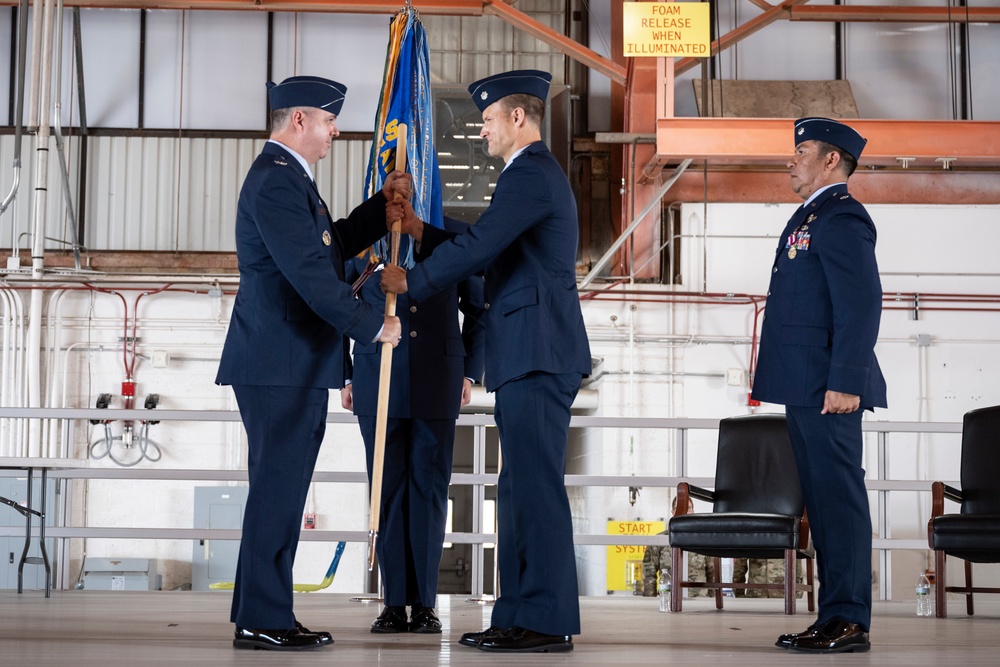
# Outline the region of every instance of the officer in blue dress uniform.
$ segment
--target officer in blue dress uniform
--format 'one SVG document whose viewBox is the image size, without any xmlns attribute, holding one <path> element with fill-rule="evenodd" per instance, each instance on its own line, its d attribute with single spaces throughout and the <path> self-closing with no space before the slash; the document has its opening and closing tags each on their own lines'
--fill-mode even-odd
<svg viewBox="0 0 1000 667">
<path fill-rule="evenodd" d="M 240 282 L 216 380 L 217 384 L 232 385 L 247 435 L 249 486 L 231 614 L 236 627 L 235 648 L 291 650 L 316 648 L 333 642 L 328 632 L 311 632 L 298 623 L 293 612 L 292 568 L 308 489 L 325 428 L 329 389 L 343 387 L 348 359 L 345 335 L 366 342 L 378 340 L 397 344 L 400 334 L 399 320 L 353 298 L 350 285 L 344 282 L 344 261 L 385 234 L 386 203 L 397 191 L 408 197 L 409 177 L 395 171 L 380 192 L 334 223 L 312 177 L 310 165 L 327 156 L 332 139 L 339 135 L 336 123 L 347 90 L 342 84 L 317 77 L 297 76 L 268 86 L 272 135 L 246 176 L 238 201 L 236 243 Z"/>
<path fill-rule="evenodd" d="M 576 285 L 578 223 L 574 198 L 568 179 L 539 135 L 551 74 L 534 70 L 519 70 L 492 76 L 472 84 L 469 90 L 484 119 L 480 135 L 487 140 L 489 154 L 506 161 L 488 208 L 467 232 L 443 241 L 441 231 L 415 220 L 411 209 L 406 203 L 403 227 L 433 254 L 407 273 L 398 267 L 387 267 L 381 280 L 388 290 L 422 300 L 473 273 L 484 271 L 487 304 L 485 387 L 496 395 L 494 415 L 501 441 L 502 463 L 498 487 L 498 557 L 500 596 L 496 601 L 489 630 L 462 635 L 461 644 L 489 651 L 571 651 L 573 635 L 580 632 L 578 593 L 570 509 L 564 483 L 566 448 L 571 406 L 583 378 L 591 372 L 591 358 Z"/>
<path fill-rule="evenodd" d="M 801 651 L 829 653 L 868 651 L 871 614 L 871 520 L 862 464 L 863 444 L 861 425 L 863 410 L 886 406 L 886 385 L 874 353 L 880 323 L 882 292 L 875 255 L 876 229 L 865 208 L 848 193 L 847 183 L 867 142 L 852 127 L 826 118 L 803 118 L 794 123 L 795 152 L 789 163 L 792 190 L 805 201 L 783 230 L 774 260 L 752 392 L 756 400 L 785 405 L 789 429 L 816 552 L 820 583 L 818 619 L 805 632 L 782 635 L 775 645 Z"/>
<path fill-rule="evenodd" d="M 370 630 L 374 633 L 441 633 L 441 624 L 434 611 L 448 509 L 448 490 L 452 469 L 455 428 L 461 405 L 469 403 L 473 381 L 482 382 L 484 366 L 483 279 L 477 274 L 418 302 L 407 294 L 398 295 L 396 307 L 402 326 L 402 340 L 393 352 L 386 430 L 379 533 L 375 548 L 383 581 L 385 606 Z M 356 414 L 365 444 L 369 481 L 372 476 L 382 345 L 358 342 L 354 346 L 352 383 L 341 390 L 342 405 Z M 381 272 L 376 272 L 360 285 L 359 298 L 384 312 L 385 296 L 380 283 Z M 368 256 L 350 259 L 346 272 L 349 281 L 365 275 Z M 422 258 L 421 254 L 408 252 L 409 239 L 401 235 L 400 263 L 411 265 Z M 445 227 L 457 233 L 469 225 L 445 218 Z M 459 327 L 459 311 L 464 316 Z M 406 608 L 411 607 L 408 622 Z"/>
</svg>

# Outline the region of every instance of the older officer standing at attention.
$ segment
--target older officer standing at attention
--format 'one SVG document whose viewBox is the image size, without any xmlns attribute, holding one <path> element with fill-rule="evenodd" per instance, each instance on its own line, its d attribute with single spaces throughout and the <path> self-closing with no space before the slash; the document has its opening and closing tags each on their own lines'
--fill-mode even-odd
<svg viewBox="0 0 1000 667">
<path fill-rule="evenodd" d="M 564 483 L 566 449 L 571 407 L 584 376 L 591 372 L 591 358 L 576 285 L 578 226 L 574 196 L 565 174 L 539 136 L 551 75 L 537 70 L 519 70 L 492 76 L 472 84 L 469 90 L 484 119 L 480 136 L 487 140 L 489 154 L 506 161 L 489 207 L 467 232 L 440 243 L 408 273 L 390 265 L 381 280 L 385 288 L 420 301 L 473 273 L 484 271 L 487 303 L 485 386 L 496 395 L 494 415 L 499 431 L 503 460 L 498 486 L 498 559 L 500 590 L 489 630 L 464 634 L 459 644 L 495 652 L 572 651 L 572 636 L 580 631 L 579 603 L 570 509 Z M 418 221 L 406 202 L 402 229 L 424 245 L 437 244 L 443 232 Z"/>
<path fill-rule="evenodd" d="M 774 259 L 752 395 L 757 400 L 785 405 L 789 431 L 816 550 L 820 582 L 818 619 L 804 632 L 779 636 L 775 646 L 816 653 L 859 652 L 870 650 L 872 532 L 863 460 L 862 410 L 886 406 L 886 385 L 874 353 L 880 321 L 882 292 L 875 255 L 876 229 L 865 208 L 848 193 L 847 183 L 867 141 L 849 126 L 826 118 L 802 118 L 794 124 L 795 153 L 789 163 L 792 190 L 805 201 L 784 228 Z"/>
<path fill-rule="evenodd" d="M 251 167 L 239 196 L 236 226 L 236 243 L 240 282 L 216 382 L 232 385 L 247 435 L 249 484 L 231 614 L 235 626 L 235 648 L 293 650 L 316 648 L 334 642 L 329 633 L 309 631 L 297 621 L 293 612 L 292 568 L 309 484 L 325 430 L 329 389 L 343 387 L 347 354 L 345 335 L 364 341 L 376 340 L 398 344 L 400 322 L 353 298 L 350 284 L 343 283 L 344 259 L 364 249 L 385 233 L 386 203 L 397 191 L 408 196 L 409 178 L 395 171 L 387 180 L 382 192 L 357 207 L 348 218 L 334 222 L 315 185 L 310 166 L 327 155 L 333 138 L 339 135 L 336 122 L 347 90 L 342 84 L 317 77 L 297 76 L 269 86 L 271 137 Z"/>
</svg>

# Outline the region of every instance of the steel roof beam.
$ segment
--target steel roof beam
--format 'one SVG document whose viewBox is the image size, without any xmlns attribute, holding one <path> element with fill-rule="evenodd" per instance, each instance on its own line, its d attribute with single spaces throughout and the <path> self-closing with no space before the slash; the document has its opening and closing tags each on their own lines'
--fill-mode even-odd
<svg viewBox="0 0 1000 667">
<path fill-rule="evenodd" d="M 405 5 L 405 0 L 64 0 L 65 7 L 135 9 L 188 10 L 225 10 L 283 12 L 298 12 L 395 14 Z M 411 0 L 411 5 L 422 14 L 482 16 L 484 0 Z M 17 4 L 17 0 L 0 0 L 0 6 Z"/>
<path fill-rule="evenodd" d="M 606 58 L 570 39 L 512 7 L 501 0 L 484 0 L 486 13 L 497 16 L 514 27 L 530 34 L 560 51 L 571 58 L 621 84 L 625 84 L 626 72 L 624 67 Z"/>
<path fill-rule="evenodd" d="M 945 7 L 891 6 L 811 6 L 791 7 L 789 19 L 793 21 L 864 22 L 938 23 L 1000 23 L 1000 7 L 957 7 L 949 9 Z"/>
<path fill-rule="evenodd" d="M 982 121 L 938 121 L 850 119 L 848 123 L 869 141 L 858 167 L 878 166 L 938 168 L 1000 166 L 1000 122 Z M 656 125 L 657 143 L 657 160 L 662 164 L 688 159 L 707 160 L 713 164 L 785 164 L 791 155 L 793 142 L 793 119 L 725 118 L 674 118 L 658 118 Z"/>
</svg>

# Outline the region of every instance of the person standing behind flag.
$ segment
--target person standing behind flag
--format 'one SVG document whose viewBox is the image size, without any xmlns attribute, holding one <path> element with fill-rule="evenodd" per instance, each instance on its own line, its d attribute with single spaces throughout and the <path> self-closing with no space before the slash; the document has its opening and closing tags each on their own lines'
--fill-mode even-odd
<svg viewBox="0 0 1000 667">
<path fill-rule="evenodd" d="M 271 135 L 248 172 L 239 196 L 236 225 L 236 245 L 240 282 L 215 383 L 232 386 L 247 435 L 249 485 L 230 618 L 236 626 L 233 644 L 236 649 L 297 650 L 318 648 L 334 642 L 329 633 L 309 631 L 296 620 L 293 610 L 292 570 L 308 489 L 325 430 L 329 389 L 343 387 L 347 358 L 346 335 L 364 341 L 399 343 L 400 321 L 354 299 L 350 285 L 344 282 L 344 258 L 359 252 L 385 234 L 386 202 L 398 195 L 409 196 L 409 177 L 399 171 L 389 175 L 381 191 L 354 209 L 348 217 L 334 222 L 314 182 L 310 166 L 328 155 L 332 140 L 339 135 L 336 120 L 345 99 L 346 86 L 320 77 L 294 76 L 276 85 L 268 82 Z"/>
<path fill-rule="evenodd" d="M 383 270 L 383 288 L 420 301 L 469 275 L 483 271 L 487 298 L 485 387 L 496 394 L 494 415 L 499 431 L 503 459 L 498 484 L 498 559 L 500 594 L 494 606 L 490 629 L 463 634 L 459 644 L 497 652 L 560 652 L 573 650 L 572 635 L 580 633 L 579 601 L 570 509 L 564 483 L 566 451 L 571 406 L 583 380 L 591 372 L 591 357 L 576 285 L 578 226 L 574 196 L 567 178 L 539 134 L 552 75 L 538 70 L 518 70 L 487 77 L 468 87 L 484 119 L 480 136 L 487 140 L 489 155 L 505 160 L 489 207 L 466 233 L 447 239 L 442 231 L 421 222 L 407 202 L 401 202 L 395 214 L 402 216 L 402 230 L 414 237 L 429 256 L 408 272 L 392 265 Z"/>
<path fill-rule="evenodd" d="M 371 627 L 372 633 L 441 633 L 441 624 L 434 611 L 440 562 L 446 527 L 449 482 L 451 478 L 455 430 L 460 407 L 470 402 L 473 380 L 481 382 L 484 368 L 483 283 L 481 276 L 472 276 L 457 284 L 419 301 L 400 294 L 396 305 L 402 327 L 402 342 L 393 352 L 385 442 L 379 536 L 375 548 L 384 587 L 384 609 Z M 341 405 L 356 414 L 365 444 L 369 483 L 372 477 L 382 345 L 355 343 L 352 382 L 341 390 Z M 385 297 L 376 273 L 360 286 L 359 298 L 384 311 Z M 362 274 L 368 259 L 355 257 L 348 262 L 347 275 L 349 280 Z M 461 225 L 454 232 L 469 226 L 464 223 L 445 219 L 446 225 Z M 460 330 L 458 318 L 460 309 L 464 317 Z M 412 608 L 408 622 L 406 606 Z"/>
<path fill-rule="evenodd" d="M 421 301 L 401 296 L 395 304 L 404 328 L 404 343 L 393 352 L 390 379 L 380 388 L 381 345 L 355 344 L 353 383 L 341 392 L 342 405 L 356 413 L 365 443 L 368 478 L 381 477 L 378 536 L 375 545 L 384 586 L 385 607 L 370 629 L 374 633 L 441 633 L 441 624 L 434 611 L 447 516 L 448 490 L 451 474 L 456 419 L 461 406 L 470 400 L 472 379 L 481 380 L 483 372 L 482 277 L 475 276 Z M 366 193 L 379 188 L 401 153 L 411 175 L 413 206 L 436 227 L 443 227 L 440 184 L 432 136 L 429 61 L 426 33 L 414 9 L 407 4 L 392 20 L 366 183 Z M 375 462 L 380 389 L 388 394 L 383 457 Z M 363 280 L 358 292 L 362 301 L 384 308 L 385 298 L 377 280 Z M 399 263 L 411 268 L 417 255 L 408 237 L 402 236 Z M 347 272 L 364 276 L 374 266 L 355 257 Z M 388 235 L 372 248 L 383 261 L 391 255 Z M 466 315 L 461 333 L 458 324 L 459 308 Z M 411 618 L 407 621 L 406 606 L 411 606 Z M 399 145 L 405 136 L 405 150 Z"/>
</svg>

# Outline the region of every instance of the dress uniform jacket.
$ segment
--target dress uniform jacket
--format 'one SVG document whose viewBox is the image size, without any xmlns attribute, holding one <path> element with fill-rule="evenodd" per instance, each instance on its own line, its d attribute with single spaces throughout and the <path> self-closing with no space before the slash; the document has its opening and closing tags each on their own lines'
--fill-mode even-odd
<svg viewBox="0 0 1000 667">
<path fill-rule="evenodd" d="M 880 320 L 882 291 L 875 256 L 876 229 L 864 207 L 849 195 L 845 184 L 835 184 L 798 210 L 786 226 L 774 260 L 752 394 L 758 400 L 785 405 L 790 437 L 811 526 L 820 578 L 817 627 L 834 620 L 857 624 L 867 633 L 871 619 L 871 523 L 863 466 L 862 410 L 841 414 L 821 412 L 827 390 L 860 396 L 860 408 L 886 407 L 886 384 L 874 353 Z"/>
<path fill-rule="evenodd" d="M 249 170 L 239 198 L 236 227 L 236 241 L 240 283 L 216 381 L 221 384 L 331 388 L 343 387 L 348 352 L 344 335 L 368 342 L 377 336 L 385 320 L 381 310 L 353 298 L 350 284 L 330 280 L 332 266 L 340 280 L 344 279 L 344 259 L 359 252 L 385 234 L 385 200 L 380 192 L 356 208 L 348 217 L 334 223 L 316 185 L 294 157 L 276 143 L 268 142 Z"/>
<path fill-rule="evenodd" d="M 582 378 L 591 372 L 591 357 L 577 291 L 575 269 L 578 235 L 575 200 L 566 176 L 543 142 L 533 142 L 509 162 L 498 178 L 491 204 L 470 230 L 443 243 L 441 231 L 425 227 L 422 244 L 433 248 L 432 256 L 417 264 L 406 276 L 410 296 L 420 301 L 473 272 L 484 271 L 486 295 L 486 390 L 497 393 L 494 414 L 500 436 L 503 464 L 498 482 L 497 529 L 500 590 L 490 623 L 502 628 L 519 627 L 548 635 L 565 636 L 580 632 L 579 604 L 570 509 L 564 483 L 566 447 L 571 407 Z"/>
<path fill-rule="evenodd" d="M 309 174 L 286 148 L 268 141 L 249 170 L 240 194 L 237 212 L 236 242 L 240 281 L 216 382 L 233 385 L 247 437 L 250 490 L 245 510 L 232 607 L 231 620 L 240 628 L 288 629 L 294 627 L 292 571 L 306 497 L 325 429 L 329 389 L 343 387 L 348 360 L 345 334 L 368 341 L 378 335 L 385 316 L 370 305 L 354 300 L 350 285 L 344 282 L 344 258 L 360 251 L 385 234 L 385 196 L 377 194 L 354 210 L 347 218 L 334 223 Z"/>
<path fill-rule="evenodd" d="M 861 396 L 860 408 L 886 407 L 886 384 L 873 351 L 880 323 L 882 291 L 875 256 L 876 229 L 865 208 L 848 194 L 846 183 L 831 186 L 793 215 L 783 232 L 775 254 L 753 384 L 753 398 L 771 403 L 795 406 L 822 406 L 826 390 Z"/>
<path fill-rule="evenodd" d="M 491 204 L 471 229 L 434 249 L 432 260 L 419 263 L 406 276 L 410 296 L 420 301 L 474 272 L 484 271 L 486 295 L 486 390 L 493 391 L 506 382 L 534 371 L 589 374 L 591 370 L 590 351 L 579 301 L 575 272 L 578 232 L 575 201 L 563 171 L 543 142 L 533 142 L 499 176 Z M 439 243 L 447 232 L 426 226 L 423 243 Z"/>
</svg>

